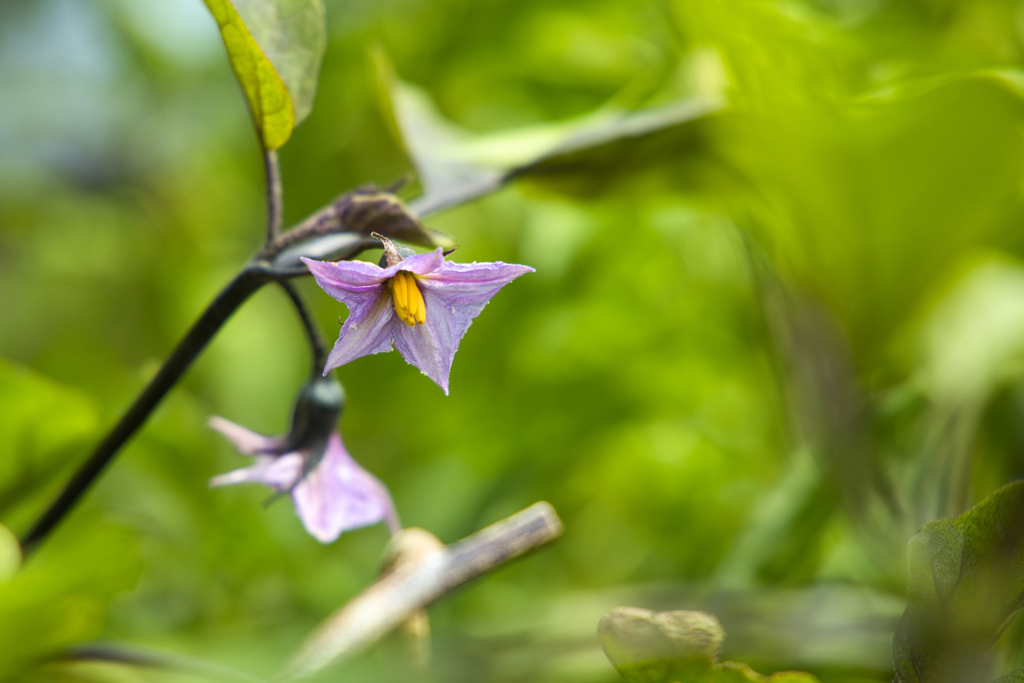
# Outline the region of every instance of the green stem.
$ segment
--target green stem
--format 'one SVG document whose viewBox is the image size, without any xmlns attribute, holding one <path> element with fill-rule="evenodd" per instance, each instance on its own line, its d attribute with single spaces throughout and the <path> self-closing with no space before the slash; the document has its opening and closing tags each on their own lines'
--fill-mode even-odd
<svg viewBox="0 0 1024 683">
<path fill-rule="evenodd" d="M 278 158 L 276 151 L 264 151 L 264 163 L 267 188 L 267 220 L 266 243 L 271 243 L 280 235 L 283 222 L 283 191 Z"/>
</svg>

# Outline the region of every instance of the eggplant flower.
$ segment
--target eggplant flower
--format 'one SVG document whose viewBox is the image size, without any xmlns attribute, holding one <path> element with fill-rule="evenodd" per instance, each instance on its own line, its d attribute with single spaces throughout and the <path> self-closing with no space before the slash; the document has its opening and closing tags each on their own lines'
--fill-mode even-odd
<svg viewBox="0 0 1024 683">
<path fill-rule="evenodd" d="M 392 534 L 401 529 L 390 495 L 382 483 L 362 468 L 347 452 L 336 429 L 330 433 L 322 454 L 313 454 L 309 448 L 282 453 L 288 441 L 287 437 L 266 437 L 222 418 L 214 417 L 209 420 L 210 426 L 228 438 L 240 453 L 253 456 L 256 462 L 251 466 L 214 477 L 211 481 L 212 487 L 243 483 L 263 483 L 278 492 L 290 492 L 297 513 L 309 533 L 321 543 L 332 543 L 342 532 L 386 521 Z M 320 458 L 307 473 L 307 464 L 316 456 Z"/>
<path fill-rule="evenodd" d="M 391 351 L 394 345 L 408 362 L 440 386 L 447 396 L 451 364 L 460 342 L 473 320 L 496 293 L 508 283 L 533 269 L 527 266 L 497 262 L 454 263 L 446 261 L 441 249 L 421 254 L 401 254 L 390 240 L 380 237 L 386 251 L 380 265 L 359 261 L 324 262 L 302 258 L 324 292 L 349 307 L 349 313 L 326 364 L 324 374 L 362 356 Z"/>
</svg>

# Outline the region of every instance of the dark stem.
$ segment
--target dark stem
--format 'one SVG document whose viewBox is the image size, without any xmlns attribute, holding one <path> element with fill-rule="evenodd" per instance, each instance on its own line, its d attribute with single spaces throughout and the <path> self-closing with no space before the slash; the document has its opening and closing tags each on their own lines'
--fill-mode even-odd
<svg viewBox="0 0 1024 683">
<path fill-rule="evenodd" d="M 322 208 L 283 234 L 276 235 L 268 241 L 260 255 L 261 258 L 272 259 L 281 251 L 300 242 L 316 237 L 337 232 L 342 227 L 337 207 L 338 203 L 342 201 L 346 195 L 342 195 L 330 204 Z"/>
<path fill-rule="evenodd" d="M 283 194 L 278 157 L 276 151 L 268 150 L 263 152 L 267 189 L 266 193 L 267 199 L 267 223 L 266 242 L 270 243 L 280 235 L 283 222 Z"/>
<path fill-rule="evenodd" d="M 273 277 L 263 266 L 251 264 L 224 288 L 181 340 L 155 376 L 119 421 L 92 453 L 21 541 L 24 553 L 29 554 L 54 528 L 73 507 L 118 451 L 143 424 L 168 391 L 173 387 L 221 326 L 250 295 Z"/>
<path fill-rule="evenodd" d="M 213 663 L 150 650 L 130 649 L 119 645 L 100 643 L 84 645 L 74 646 L 54 656 L 52 661 L 61 662 L 102 662 L 137 667 L 180 672 L 211 681 L 236 681 L 240 683 L 260 683 L 260 678 Z"/>
<path fill-rule="evenodd" d="M 312 355 L 312 376 L 317 377 L 321 376 L 327 360 L 326 346 L 319 329 L 316 325 L 296 288 L 288 280 L 279 280 L 278 283 L 292 302 L 299 316 L 307 335 Z"/>
</svg>

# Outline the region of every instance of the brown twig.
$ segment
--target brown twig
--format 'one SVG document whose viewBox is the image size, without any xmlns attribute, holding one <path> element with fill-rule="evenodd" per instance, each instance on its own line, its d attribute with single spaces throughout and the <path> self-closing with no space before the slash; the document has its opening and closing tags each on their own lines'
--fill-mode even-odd
<svg viewBox="0 0 1024 683">
<path fill-rule="evenodd" d="M 388 633 L 412 614 L 470 580 L 557 538 L 563 532 L 563 525 L 551 505 L 542 501 L 453 544 L 425 552 L 414 562 L 400 563 L 327 619 L 308 637 L 281 677 L 282 681 L 296 681 L 306 678 L 367 648 Z"/>
</svg>

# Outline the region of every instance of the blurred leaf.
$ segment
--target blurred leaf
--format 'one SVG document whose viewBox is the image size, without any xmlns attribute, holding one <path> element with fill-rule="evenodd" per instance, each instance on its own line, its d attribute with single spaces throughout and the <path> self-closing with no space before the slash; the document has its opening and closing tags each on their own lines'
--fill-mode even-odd
<svg viewBox="0 0 1024 683">
<path fill-rule="evenodd" d="M 600 620 L 598 628 L 598 636 L 602 647 L 609 659 L 624 678 L 632 683 L 663 683 L 682 678 L 695 678 L 705 671 L 710 672 L 715 658 L 724 638 L 724 632 L 714 616 L 700 612 L 688 611 L 655 612 L 638 608 L 621 607 L 613 610 Z"/>
<path fill-rule="evenodd" d="M 42 659 L 59 653 L 65 648 L 100 636 L 109 603 L 117 596 L 133 586 L 140 571 L 136 538 L 131 531 L 108 524 L 82 523 L 80 518 L 74 528 L 66 527 L 35 555 L 29 564 L 11 580 L 0 586 L 0 650 L 0 680 L 21 680 L 24 672 Z"/>
<path fill-rule="evenodd" d="M 908 543 L 909 603 L 896 631 L 893 646 L 894 663 L 900 683 L 973 682 L 986 683 L 992 674 L 989 649 L 1024 601 L 1024 482 L 1014 482 L 999 489 L 976 506 L 956 518 L 931 521 Z"/>
<path fill-rule="evenodd" d="M 20 546 L 17 539 L 11 531 L 5 526 L 0 523 L 0 585 L 13 577 L 17 572 L 21 564 L 22 558 Z"/>
<path fill-rule="evenodd" d="M 735 111 L 717 121 L 710 136 L 733 179 L 731 213 L 740 224 L 758 235 L 774 265 L 785 278 L 827 306 L 849 338 L 856 366 L 876 357 L 931 288 L 968 249 L 999 244 L 1018 232 L 1021 203 L 1019 190 L 1024 174 L 1024 135 L 1019 124 L 1024 107 L 1020 91 L 1004 78 L 977 72 L 853 99 L 796 103 L 763 111 Z"/>
<path fill-rule="evenodd" d="M 94 433 L 98 425 L 97 415 L 92 401 L 77 391 L 0 359 L 0 413 L 4 416 L 0 423 L 0 452 L 5 454 L 0 460 L 0 514 L 9 515 L 11 510 L 30 497 L 41 492 L 48 483 L 61 473 L 61 467 L 66 464 L 62 457 L 68 449 Z"/>
<path fill-rule="evenodd" d="M 995 679 L 992 683 L 1024 683 L 1024 669 L 1019 669 Z"/>
<path fill-rule="evenodd" d="M 461 204 L 491 192 L 513 177 L 526 174 L 568 158 L 576 165 L 581 165 L 580 154 L 623 140 L 634 140 L 653 133 L 685 124 L 718 110 L 723 104 L 716 97 L 698 96 L 665 106 L 637 111 L 626 110 L 615 104 L 609 104 L 592 112 L 570 120 L 537 124 L 518 129 L 478 135 L 461 128 L 444 118 L 425 91 L 397 78 L 384 54 L 378 50 L 374 55 L 382 106 L 392 131 L 404 147 L 417 171 L 425 193 L 413 203 L 417 213 L 426 214 L 448 206 Z"/>
<path fill-rule="evenodd" d="M 721 626 L 713 615 L 694 611 L 675 611 L 661 612 L 629 607 L 619 607 L 604 616 L 599 623 L 598 636 L 605 654 L 623 677 L 631 683 L 670 683 L 674 681 L 717 683 L 744 682 L 813 683 L 817 680 L 809 674 L 796 672 L 781 672 L 765 678 L 744 664 L 731 662 L 717 663 L 717 656 L 725 635 Z"/>
<path fill-rule="evenodd" d="M 993 256 L 973 260 L 929 315 L 923 330 L 925 355 L 922 371 L 923 385 L 935 402 L 948 406 L 982 401 L 1001 383 L 1019 374 L 1019 362 L 1024 359 L 1024 266 L 1005 257 Z"/>
<path fill-rule="evenodd" d="M 287 142 L 295 125 L 301 122 L 310 112 L 315 95 L 319 70 L 326 42 L 324 12 L 321 0 L 204 0 L 217 22 L 234 72 L 244 91 L 264 148 L 270 150 L 279 148 Z"/>
</svg>

